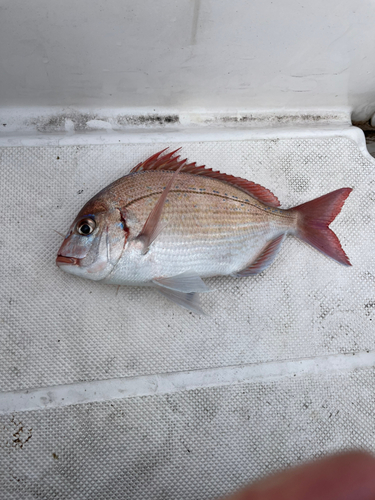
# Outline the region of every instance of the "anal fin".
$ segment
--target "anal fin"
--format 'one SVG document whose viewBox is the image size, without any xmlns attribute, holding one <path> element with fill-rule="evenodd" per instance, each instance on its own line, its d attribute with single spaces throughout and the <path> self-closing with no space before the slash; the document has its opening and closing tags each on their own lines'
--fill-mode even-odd
<svg viewBox="0 0 375 500">
<path fill-rule="evenodd" d="M 235 274 L 232 274 L 233 277 L 246 277 L 255 275 L 260 273 L 264 270 L 271 265 L 280 249 L 281 245 L 285 238 L 285 233 L 276 238 L 267 243 L 267 244 L 256 258 L 249 266 Z"/>
</svg>

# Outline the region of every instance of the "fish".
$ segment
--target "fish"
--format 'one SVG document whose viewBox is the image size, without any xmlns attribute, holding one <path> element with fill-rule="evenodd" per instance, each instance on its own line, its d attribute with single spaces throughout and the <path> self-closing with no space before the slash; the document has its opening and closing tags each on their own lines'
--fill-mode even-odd
<svg viewBox="0 0 375 500">
<path fill-rule="evenodd" d="M 179 149 L 169 152 L 165 148 L 138 164 L 127 174 L 103 189 L 85 204 L 71 225 L 57 254 L 56 263 L 63 271 L 80 277 L 113 285 L 150 286 L 175 303 L 198 314 L 203 314 L 198 294 L 211 291 L 202 279 L 215 276 L 250 277 L 265 271 L 274 261 L 287 235 L 295 236 L 342 265 L 351 266 L 350 262 L 337 237 L 329 226 L 340 212 L 352 189 L 348 187 L 339 189 L 289 209 L 281 209 L 279 199 L 267 188 L 248 180 L 212 170 L 180 158 Z"/>
</svg>

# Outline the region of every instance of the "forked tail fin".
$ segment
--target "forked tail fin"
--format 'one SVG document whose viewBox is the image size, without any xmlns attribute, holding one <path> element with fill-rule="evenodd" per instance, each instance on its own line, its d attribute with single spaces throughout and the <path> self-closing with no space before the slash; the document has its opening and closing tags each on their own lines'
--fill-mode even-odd
<svg viewBox="0 0 375 500">
<path fill-rule="evenodd" d="M 342 264 L 350 266 L 351 264 L 340 243 L 334 232 L 328 227 L 340 212 L 343 205 L 352 190 L 351 188 L 343 188 L 332 192 L 306 203 L 293 208 L 292 210 L 298 212 L 298 219 L 296 236 L 316 248 L 316 249 Z"/>
</svg>

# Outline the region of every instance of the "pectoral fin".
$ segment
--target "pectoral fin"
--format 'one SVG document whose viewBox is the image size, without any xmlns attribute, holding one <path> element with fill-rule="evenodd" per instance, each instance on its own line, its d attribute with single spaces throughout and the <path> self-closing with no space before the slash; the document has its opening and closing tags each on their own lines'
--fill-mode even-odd
<svg viewBox="0 0 375 500">
<path fill-rule="evenodd" d="M 151 244 L 165 227 L 160 224 L 161 215 L 164 205 L 173 183 L 175 180 L 183 165 L 183 163 L 174 173 L 172 177 L 167 185 L 164 190 L 159 199 L 153 208 L 144 225 L 140 233 L 136 238 L 143 243 L 144 247 L 144 253 L 147 253 Z"/>
<path fill-rule="evenodd" d="M 267 244 L 255 260 L 246 268 L 237 273 L 232 275 L 234 277 L 246 277 L 258 274 L 265 270 L 265 269 L 271 265 L 280 249 L 285 237 L 285 234 L 282 234 Z"/>
<path fill-rule="evenodd" d="M 161 287 L 176 291 L 185 293 L 198 292 L 206 292 L 210 291 L 210 290 L 199 276 L 199 275 L 193 272 L 189 271 L 172 277 L 165 278 L 165 277 L 154 279 L 153 283 Z"/>
<path fill-rule="evenodd" d="M 203 315 L 205 314 L 200 305 L 198 296 L 195 292 L 185 293 L 160 286 L 158 286 L 157 289 L 161 294 L 170 300 L 178 305 L 187 309 L 199 315 Z"/>
</svg>

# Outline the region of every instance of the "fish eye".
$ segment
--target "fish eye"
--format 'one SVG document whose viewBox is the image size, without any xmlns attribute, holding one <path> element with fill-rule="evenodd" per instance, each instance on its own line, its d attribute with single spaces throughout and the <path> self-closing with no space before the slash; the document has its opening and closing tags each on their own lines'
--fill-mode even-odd
<svg viewBox="0 0 375 500">
<path fill-rule="evenodd" d="M 90 219 L 83 219 L 78 223 L 77 228 L 77 232 L 82 235 L 87 235 L 91 234 L 94 230 L 96 226 L 94 220 Z"/>
</svg>

